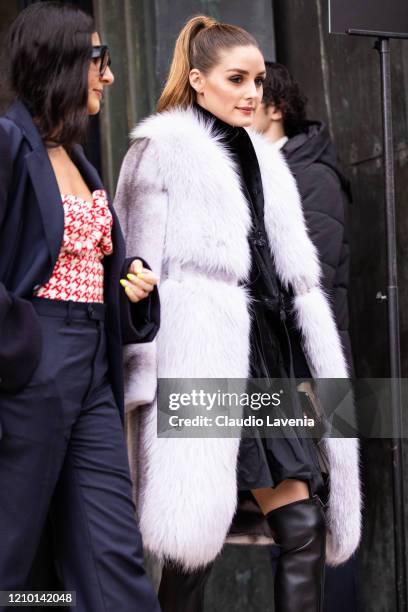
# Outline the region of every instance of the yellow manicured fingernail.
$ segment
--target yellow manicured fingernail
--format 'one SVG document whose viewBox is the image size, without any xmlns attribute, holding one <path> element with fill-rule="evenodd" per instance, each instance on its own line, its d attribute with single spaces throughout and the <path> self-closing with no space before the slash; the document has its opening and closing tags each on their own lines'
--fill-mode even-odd
<svg viewBox="0 0 408 612">
<path fill-rule="evenodd" d="M 143 273 L 139 272 L 138 271 L 137 276 L 138 278 L 143 279 L 145 278 L 145 275 Z"/>
<path fill-rule="evenodd" d="M 124 279 L 120 279 L 120 283 L 125 289 L 127 286 L 127 281 Z"/>
<path fill-rule="evenodd" d="M 131 281 L 135 280 L 136 277 L 132 274 L 128 273 L 130 274 L 127 274 L 127 278 Z"/>
</svg>

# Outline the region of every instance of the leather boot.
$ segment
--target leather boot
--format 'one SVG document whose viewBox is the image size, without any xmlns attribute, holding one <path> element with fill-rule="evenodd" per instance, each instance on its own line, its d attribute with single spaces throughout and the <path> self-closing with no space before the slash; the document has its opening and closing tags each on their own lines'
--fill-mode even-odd
<svg viewBox="0 0 408 612">
<path fill-rule="evenodd" d="M 323 607 L 326 531 L 325 520 L 320 500 L 315 497 L 294 502 L 278 508 L 268 513 L 266 517 L 275 539 L 281 550 L 275 577 L 275 612 L 322 612 Z"/>
<path fill-rule="evenodd" d="M 204 608 L 204 593 L 205 585 L 209 577 L 213 564 L 210 564 L 193 572 L 186 571 L 176 566 L 170 564 L 166 564 L 163 569 L 158 596 L 162 612 L 203 612 Z"/>
</svg>

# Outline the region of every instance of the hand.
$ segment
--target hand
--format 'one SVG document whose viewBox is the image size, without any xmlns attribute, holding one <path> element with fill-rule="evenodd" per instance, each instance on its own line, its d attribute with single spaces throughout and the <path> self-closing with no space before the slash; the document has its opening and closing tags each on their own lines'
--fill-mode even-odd
<svg viewBox="0 0 408 612">
<path fill-rule="evenodd" d="M 143 267 L 142 262 L 136 258 L 131 264 L 128 271 L 127 279 L 121 279 L 120 282 L 124 289 L 129 299 L 132 303 L 136 303 L 148 296 L 157 284 L 159 279 L 149 270 Z"/>
</svg>

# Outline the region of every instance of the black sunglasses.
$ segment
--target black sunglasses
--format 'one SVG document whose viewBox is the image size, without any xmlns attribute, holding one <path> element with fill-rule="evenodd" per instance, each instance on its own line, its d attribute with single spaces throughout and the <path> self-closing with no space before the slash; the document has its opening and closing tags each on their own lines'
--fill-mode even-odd
<svg viewBox="0 0 408 612">
<path fill-rule="evenodd" d="M 100 59 L 99 73 L 100 77 L 103 77 L 105 73 L 107 68 L 111 66 L 111 61 L 109 49 L 107 45 L 101 45 L 97 46 L 92 46 L 92 60 Z"/>
</svg>

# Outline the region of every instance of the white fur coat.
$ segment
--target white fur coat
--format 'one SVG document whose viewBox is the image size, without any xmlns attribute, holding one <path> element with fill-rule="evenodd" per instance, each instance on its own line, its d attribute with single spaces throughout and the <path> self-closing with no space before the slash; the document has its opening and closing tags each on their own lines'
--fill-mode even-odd
<svg viewBox="0 0 408 612">
<path fill-rule="evenodd" d="M 209 122 L 200 118 L 191 110 L 176 110 L 151 116 L 136 127 L 132 134 L 134 141 L 123 163 L 115 203 L 130 253 L 138 252 L 160 277 L 162 321 L 157 340 L 148 345 L 129 345 L 126 350 L 126 400 L 133 477 L 137 483 L 137 504 L 144 545 L 162 558 L 170 558 L 191 569 L 212 561 L 222 548 L 236 508 L 237 497 L 236 468 L 239 439 L 190 439 L 156 438 L 157 418 L 155 400 L 156 378 L 246 378 L 248 374 L 250 321 L 247 293 L 238 283 L 249 275 L 250 255 L 247 236 L 252 221 L 233 161 Z M 303 347 L 313 375 L 320 378 L 347 377 L 347 370 L 339 338 L 328 302 L 319 285 L 320 268 L 315 248 L 308 237 L 296 184 L 281 154 L 262 137 L 251 133 L 261 171 L 265 204 L 265 225 L 278 274 L 285 287 L 293 287 L 295 312 L 303 340 Z M 329 533 L 327 549 L 328 562 L 334 565 L 344 562 L 355 550 L 360 539 L 361 507 L 357 439 L 325 439 L 325 446 L 329 457 L 331 486 L 327 520 Z"/>
</svg>

